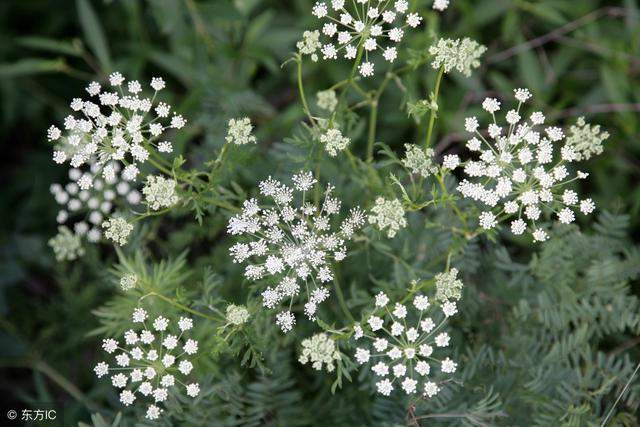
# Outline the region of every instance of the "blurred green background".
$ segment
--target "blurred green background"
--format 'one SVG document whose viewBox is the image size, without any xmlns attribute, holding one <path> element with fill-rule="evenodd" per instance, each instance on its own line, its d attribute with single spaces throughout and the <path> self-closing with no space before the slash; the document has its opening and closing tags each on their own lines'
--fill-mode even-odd
<svg viewBox="0 0 640 427">
<path fill-rule="evenodd" d="M 281 67 L 305 29 L 315 26 L 311 0 L 120 0 L 102 0 L 0 1 L 0 110 L 2 149 L 0 176 L 0 379 L 1 392 L 13 402 L 58 402 L 66 408 L 69 425 L 89 416 L 81 402 L 101 392 L 89 369 L 96 344 L 85 334 L 98 325 L 91 312 L 110 291 L 98 275 L 77 266 L 65 269 L 56 264 L 46 242 L 55 232 L 56 205 L 49 193 L 49 184 L 64 179 L 65 169 L 54 164 L 45 136 L 49 124 L 62 122 L 72 97 L 83 96 L 87 82 L 119 69 L 125 75 L 146 80 L 157 74 L 165 77 L 177 109 L 195 125 L 182 143 L 189 139 L 189 161 L 196 166 L 220 146 L 228 118 L 248 115 L 256 125 L 262 151 L 287 137 L 303 117 L 294 82 L 292 66 Z M 417 7 L 428 12 L 427 24 L 406 39 L 407 49 L 425 50 L 436 36 L 471 37 L 488 46 L 482 67 L 469 80 L 452 73 L 442 86 L 440 118 L 437 129 L 438 153 L 458 153 L 465 114 L 489 94 L 509 94 L 514 87 L 529 87 L 535 95 L 534 104 L 560 123 L 571 123 L 582 114 L 611 132 L 603 155 L 584 166 L 591 176 L 581 190 L 610 212 L 630 214 L 634 241 L 640 241 L 640 11 L 637 0 L 611 1 L 585 0 L 453 0 L 450 9 L 438 18 L 430 12 L 430 2 L 417 1 Z M 417 141 L 422 132 L 405 111 L 404 103 L 425 96 L 435 72 L 421 67 L 406 83 L 406 92 L 391 86 L 382 99 L 377 139 L 400 151 L 404 143 Z M 306 65 L 305 76 L 309 93 L 324 89 L 348 74 L 348 63 Z M 364 128 L 354 142 L 354 153 L 364 157 L 366 138 Z"/>
</svg>

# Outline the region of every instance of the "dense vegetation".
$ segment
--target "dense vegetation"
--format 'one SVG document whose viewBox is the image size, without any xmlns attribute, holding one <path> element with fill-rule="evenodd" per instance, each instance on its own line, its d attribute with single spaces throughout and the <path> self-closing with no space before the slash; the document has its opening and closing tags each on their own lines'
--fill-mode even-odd
<svg viewBox="0 0 640 427">
<path fill-rule="evenodd" d="M 640 6 L 637 1 L 559 0 L 453 0 L 446 13 L 434 13 L 430 0 L 412 1 L 425 23 L 406 34 L 396 67 L 407 64 L 405 73 L 379 73 L 345 96 L 356 107 L 337 116 L 350 140 L 349 155 L 327 156 L 299 96 L 296 45 L 305 30 L 318 28 L 311 0 L 238 0 L 4 1 L 0 5 L 0 87 L 3 148 L 0 201 L 0 363 L 5 406 L 19 408 L 51 403 L 65 414 L 59 425 L 131 425 L 144 422 L 145 406 L 123 407 L 110 381 L 97 379 L 92 368 L 103 359 L 101 339 L 125 333 L 133 309 L 142 304 L 150 313 L 175 318 L 195 311 L 193 336 L 200 342 L 195 372 L 201 388 L 197 399 L 184 396 L 168 400 L 161 422 L 170 425 L 599 425 L 620 395 L 608 425 L 638 425 L 640 379 L 625 387 L 640 359 L 640 184 Z M 515 87 L 528 87 L 533 94 L 532 106 L 546 113 L 548 121 L 568 128 L 581 116 L 609 131 L 604 153 L 579 166 L 591 176 L 574 187 L 597 204 L 596 212 L 569 225 L 553 224 L 548 242 L 539 243 L 501 231 L 472 233 L 473 203 L 455 196 L 456 183 L 465 177 L 460 171 L 441 175 L 444 180 L 416 180 L 399 164 L 408 143 L 424 144 L 431 109 L 427 104 L 439 71 L 431 67 L 428 48 L 439 38 L 471 38 L 488 47 L 470 78 L 454 72 L 443 76 L 431 144 L 439 164 L 445 155 L 467 156 L 465 116 L 480 115 L 484 97 L 508 98 Z M 108 243 L 86 245 L 83 258 L 59 263 L 47 243 L 57 233 L 57 207 L 49 185 L 66 180 L 67 168 L 52 162 L 46 130 L 69 114 L 69 103 L 93 80 L 104 82 L 114 70 L 146 83 L 161 74 L 168 83 L 163 95 L 189 123 L 172 140 L 178 161 L 168 165 L 179 182 L 199 183 L 196 170 L 206 174 L 206 184 L 180 185 L 181 203 L 165 215 L 149 215 L 138 222 L 128 245 L 116 248 Z M 287 181 L 301 169 L 313 170 L 323 183 L 332 182 L 345 208 L 361 205 L 367 212 L 378 196 L 403 200 L 408 225 L 392 239 L 370 226 L 348 245 L 349 255 L 334 270 L 341 287 L 323 304 L 317 324 L 299 316 L 294 331 L 284 335 L 274 323 L 274 312 L 262 307 L 259 287 L 243 278 L 243 265 L 232 262 L 228 250 L 237 240 L 226 232 L 229 219 L 268 175 Z M 388 398 L 375 393 L 371 371 L 356 367 L 351 327 L 372 312 L 373 296 L 384 290 L 395 303 L 419 287 L 430 296 L 435 290 L 434 275 L 457 267 L 465 287 L 450 325 L 451 353 L 459 369 L 436 398 L 408 400 L 402 392 Z M 350 63 L 304 60 L 303 81 L 313 118 L 320 114 L 315 95 L 350 76 Z M 343 356 L 335 372 L 317 371 L 298 362 L 302 341 L 323 330 L 333 335 Z M 253 122 L 257 145 L 232 146 L 222 155 L 229 119 L 248 116 Z M 246 325 L 229 327 L 221 320 L 229 303 L 246 305 L 252 317 Z M 128 292 L 121 291 L 120 279 L 132 273 L 144 284 Z"/>
</svg>

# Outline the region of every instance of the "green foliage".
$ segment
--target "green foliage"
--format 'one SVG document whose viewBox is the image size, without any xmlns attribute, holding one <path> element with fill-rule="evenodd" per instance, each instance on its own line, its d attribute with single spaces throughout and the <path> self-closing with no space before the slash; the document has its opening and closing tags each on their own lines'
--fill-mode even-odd
<svg viewBox="0 0 640 427">
<path fill-rule="evenodd" d="M 305 61 L 302 76 L 310 111 L 301 109 L 293 53 L 302 32 L 318 23 L 310 13 L 314 0 L 233 0 L 63 1 L 53 9 L 50 1 L 0 3 L 0 121 L 4 145 L 0 203 L 0 364 L 10 404 L 18 407 L 53 401 L 64 407 L 64 424 L 99 427 L 145 425 L 143 406 L 122 407 L 112 386 L 96 379 L 90 369 L 102 359 L 99 340 L 127 331 L 132 310 L 141 305 L 153 315 L 193 317 L 200 347 L 195 370 L 202 389 L 198 398 L 172 397 L 166 405 L 165 425 L 263 426 L 330 425 L 599 426 L 620 395 L 608 425 L 634 426 L 640 406 L 640 382 L 637 378 L 622 393 L 640 358 L 640 247 L 637 243 L 640 221 L 639 102 L 640 13 L 637 1 L 454 0 L 446 15 L 434 14 L 428 1 L 417 0 L 414 7 L 425 12 L 426 25 L 406 35 L 401 68 L 370 79 L 350 78 L 348 62 Z M 166 76 L 168 100 L 190 123 L 173 141 L 177 158 L 165 167 L 180 184 L 181 205 L 165 215 L 140 212 L 135 234 L 121 251 L 105 245 L 88 245 L 82 261 L 58 264 L 45 244 L 55 232 L 56 207 L 47 188 L 64 177 L 64 169 L 51 162 L 46 127 L 65 118 L 70 100 L 81 94 L 87 82 L 117 70 L 145 82 L 152 75 Z M 535 107 L 549 112 L 549 118 L 566 125 L 582 114 L 611 133 L 603 156 L 585 166 L 592 177 L 579 189 L 603 208 L 596 223 L 555 227 L 551 240 L 539 245 L 496 231 L 485 233 L 476 228 L 477 208 L 454 191 L 460 176 L 442 171 L 424 179 L 413 175 L 401 164 L 405 144 L 424 142 L 429 115 L 437 117 L 431 142 L 437 157 L 465 152 L 464 116 L 477 113 L 483 97 L 525 85 L 535 92 Z M 274 327 L 273 314 L 262 307 L 259 286 L 244 279 L 242 266 L 232 263 L 227 251 L 234 242 L 226 232 L 227 221 L 245 199 L 257 194 L 256 183 L 267 176 L 284 177 L 303 168 L 319 171 L 321 181 L 334 183 L 345 207 L 370 207 L 378 195 L 402 200 L 408 225 L 392 240 L 370 227 L 359 237 L 336 272 L 338 287 L 321 307 L 318 323 L 301 321 L 293 334 L 283 335 Z M 410 400 L 399 394 L 387 399 L 373 393 L 371 373 L 356 370 L 351 326 L 371 313 L 371 297 L 380 290 L 399 300 L 419 291 L 434 292 L 433 276 L 451 267 L 459 268 L 465 287 L 450 333 L 459 371 L 435 398 Z M 438 98 L 433 92 L 437 71 L 430 68 L 427 48 L 439 37 L 468 37 L 489 46 L 481 70 L 468 79 L 454 73 L 444 77 Z M 302 340 L 322 330 L 332 335 L 342 355 L 334 373 L 319 372 L 296 361 Z M 319 142 L 319 118 L 338 125 L 351 140 L 350 151 L 330 159 Z M 224 139 L 229 118 L 249 116 L 256 127 L 257 146 L 225 146 Z M 316 91 L 350 88 L 337 112 L 324 116 L 315 103 Z M 244 325 L 228 325 L 224 311 L 229 303 L 246 305 L 251 319 Z M 122 292 L 119 279 L 132 273 L 139 279 L 133 290 Z"/>
</svg>

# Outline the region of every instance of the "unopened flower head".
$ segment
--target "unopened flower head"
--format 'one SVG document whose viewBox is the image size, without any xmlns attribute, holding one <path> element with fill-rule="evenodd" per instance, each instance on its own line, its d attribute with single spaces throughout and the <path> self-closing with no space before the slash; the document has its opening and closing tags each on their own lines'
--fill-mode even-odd
<svg viewBox="0 0 640 427">
<path fill-rule="evenodd" d="M 322 22 L 322 34 L 324 41 L 320 41 L 319 32 L 305 32 L 304 40 L 298 44 L 299 52 L 317 58 L 318 53 L 326 60 L 335 60 L 342 58 L 352 61 L 360 60 L 356 65 L 361 75 L 367 77 L 374 75 L 375 66 L 371 57 L 378 51 L 387 62 L 393 63 L 398 55 L 397 45 L 403 38 L 406 30 L 420 25 L 423 19 L 416 13 L 410 13 L 408 0 L 393 0 L 389 1 L 371 0 L 329 0 L 316 2 L 312 9 L 312 14 Z M 443 1 L 438 1 L 440 7 Z"/>
<path fill-rule="evenodd" d="M 329 112 L 333 112 L 338 104 L 338 100 L 335 91 L 331 89 L 327 90 L 317 92 L 317 104 L 319 108 L 325 110 Z"/>
<path fill-rule="evenodd" d="M 246 307 L 239 305 L 229 304 L 226 309 L 226 318 L 227 322 L 233 325 L 241 325 L 247 322 L 249 318 L 249 313 Z"/>
<path fill-rule="evenodd" d="M 339 223 L 335 219 L 340 211 L 341 202 L 333 194 L 334 186 L 328 185 L 324 193 L 324 199 L 319 207 L 309 202 L 308 192 L 318 183 L 311 172 L 301 172 L 293 176 L 293 188 L 271 177 L 259 183 L 260 193 L 265 200 L 262 204 L 256 199 L 245 200 L 242 212 L 229 220 L 228 229 L 229 234 L 246 237 L 245 241 L 234 244 L 229 250 L 234 263 L 246 263 L 245 276 L 254 281 L 264 279 L 273 283 L 262 292 L 263 305 L 271 310 L 286 300 L 289 307 L 302 291 L 306 291 L 307 301 L 303 308 L 308 319 L 315 320 L 316 306 L 329 297 L 329 288 L 325 285 L 333 280 L 333 263 L 342 261 L 347 255 L 346 243 L 364 223 L 364 216 L 360 208 L 352 208 L 346 219 Z M 277 323 L 285 333 L 295 324 L 295 316 L 288 310 L 278 314 Z M 300 194 L 301 203 L 295 204 L 295 194 Z"/>
<path fill-rule="evenodd" d="M 120 285 L 122 289 L 122 290 L 127 291 L 134 288 L 136 285 L 138 281 L 138 279 L 137 275 L 133 274 L 127 274 L 122 277 L 120 281 Z"/>
<path fill-rule="evenodd" d="M 181 116 L 171 112 L 171 106 L 163 102 L 154 103 L 155 96 L 165 85 L 161 78 L 153 78 L 150 86 L 155 92 L 153 98 L 143 97 L 141 83 L 132 80 L 126 84 L 122 75 L 116 72 L 109 76 L 110 87 L 103 89 L 99 83 L 93 82 L 86 88 L 92 100 L 72 99 L 71 108 L 78 116 L 70 115 L 64 119 L 64 132 L 54 126 L 50 127 L 47 133 L 48 139 L 55 145 L 53 157 L 55 162 L 60 164 L 68 162 L 74 168 L 80 168 L 84 165 L 97 164 L 105 179 L 113 175 L 117 164 L 124 180 L 129 181 L 136 180 L 141 164 L 145 163 L 153 150 L 160 152 L 171 152 L 171 144 L 161 139 L 167 129 L 181 129 L 187 121 Z M 82 175 L 78 180 L 78 186 L 87 187 L 93 184 Z"/>
<path fill-rule="evenodd" d="M 425 150 L 414 144 L 405 144 L 406 153 L 405 156 L 401 163 L 414 174 L 417 174 L 426 177 L 437 172 L 437 167 L 433 160 L 435 154 L 433 149 L 429 148 Z"/>
<path fill-rule="evenodd" d="M 339 152 L 347 148 L 350 143 L 350 139 L 344 136 L 340 130 L 336 129 L 328 129 L 325 133 L 320 136 L 320 142 L 323 143 L 327 152 L 331 157 L 335 157 Z"/>
<path fill-rule="evenodd" d="M 436 299 L 444 303 L 445 302 L 451 300 L 459 300 L 461 297 L 461 293 L 463 286 L 463 282 L 458 277 L 458 270 L 455 268 L 451 268 L 448 272 L 440 273 L 435 276 L 436 288 Z"/>
<path fill-rule="evenodd" d="M 381 232 L 386 230 L 388 238 L 393 238 L 401 228 L 406 228 L 407 222 L 404 216 L 405 212 L 400 200 L 396 199 L 392 199 L 388 200 L 382 197 L 376 199 L 375 205 L 370 210 L 370 214 L 368 218 L 369 223 L 375 225 Z"/>
<path fill-rule="evenodd" d="M 105 176 L 96 175 L 99 169 L 98 165 L 94 163 L 90 166 L 88 171 L 84 172 L 76 168 L 71 168 L 68 173 L 70 181 L 66 185 L 52 184 L 49 190 L 61 208 L 58 212 L 56 219 L 59 224 L 65 224 L 73 228 L 74 233 L 92 243 L 100 241 L 102 237 L 100 226 L 105 217 L 109 216 L 117 206 L 127 209 L 140 203 L 141 194 L 127 182 L 123 181 L 117 173 L 120 165 L 114 165 L 113 173 Z M 79 180 L 83 185 L 88 183 L 93 185 L 88 185 L 84 188 L 77 184 Z"/>
<path fill-rule="evenodd" d="M 566 141 L 566 145 L 574 151 L 576 160 L 588 160 L 592 156 L 601 154 L 603 151 L 603 142 L 609 138 L 609 133 L 605 131 L 601 131 L 600 125 L 591 125 L 585 122 L 584 117 L 580 117 L 575 125 L 570 126 L 568 135 Z"/>
<path fill-rule="evenodd" d="M 316 30 L 314 31 L 304 31 L 302 40 L 298 41 L 296 46 L 299 52 L 304 55 L 309 55 L 314 62 L 318 61 L 318 56 L 316 52 L 322 47 L 322 43 L 320 41 L 320 32 Z"/>
<path fill-rule="evenodd" d="M 306 364 L 310 362 L 313 368 L 317 370 L 321 370 L 324 368 L 329 372 L 333 372 L 335 368 L 334 363 L 335 361 L 340 359 L 340 354 L 334 340 L 324 333 L 319 333 L 302 341 L 302 349 L 298 360 L 302 364 Z"/>
<path fill-rule="evenodd" d="M 245 117 L 246 118 L 235 119 L 231 119 L 228 124 L 228 130 L 226 138 L 226 142 L 238 145 L 243 145 L 251 143 L 256 144 L 256 137 L 252 134 L 253 128 L 249 118 Z"/>
<path fill-rule="evenodd" d="M 185 332 L 192 328 L 193 323 L 191 319 L 181 318 L 174 327 L 169 320 L 161 316 L 151 322 L 147 320 L 148 316 L 145 310 L 139 308 L 134 311 L 132 328 L 125 332 L 122 341 L 109 338 L 103 340 L 102 349 L 115 358 L 112 362 L 99 362 L 93 370 L 98 377 L 110 376 L 112 385 L 118 390 L 121 403 L 127 407 L 137 401 L 147 405 L 146 418 L 156 421 L 163 412 L 159 405 L 168 400 L 169 396 L 185 394 L 192 398 L 197 397 L 200 391 L 198 383 L 190 382 L 187 378 L 194 368 L 190 359 L 198 352 L 198 342 L 184 337 Z"/>
<path fill-rule="evenodd" d="M 479 153 L 479 160 L 466 161 L 464 172 L 472 181 L 465 179 L 457 187 L 463 196 L 483 203 L 486 208 L 479 216 L 480 227 L 487 229 L 495 227 L 504 219 L 511 218 L 510 227 L 513 234 L 519 235 L 529 230 L 535 241 L 545 241 L 549 235 L 539 224 L 543 213 L 555 215 L 560 222 L 567 224 L 575 221 L 575 211 L 579 209 L 585 215 L 591 213 L 595 207 L 591 199 L 580 200 L 576 192 L 564 187 L 574 180 L 586 178 L 587 174 L 579 170 L 575 176 L 571 176 L 566 164 L 582 158 L 575 144 L 563 143 L 565 137 L 562 128 L 551 126 L 543 126 L 545 119 L 543 112 L 533 112 L 528 119 L 523 119 L 523 104 L 532 97 L 528 89 L 518 89 L 514 91 L 518 106 L 505 113 L 506 125 L 500 126 L 496 120 L 502 104 L 497 99 L 487 98 L 482 104 L 484 109 L 491 114 L 492 119 L 485 131 L 481 131 L 477 117 L 466 118 L 465 129 L 474 134 L 467 144 L 468 149 Z M 554 147 L 559 147 L 559 159 L 554 159 Z"/>
<path fill-rule="evenodd" d="M 487 48 L 473 40 L 467 38 L 462 39 L 439 39 L 436 45 L 430 47 L 429 51 L 434 57 L 432 64 L 434 69 L 444 68 L 444 73 L 449 73 L 455 69 L 467 77 L 471 76 L 472 70 L 480 66 L 479 58 L 486 52 Z"/>
<path fill-rule="evenodd" d="M 177 183 L 172 179 L 157 175 L 149 175 L 143 188 L 142 191 L 149 208 L 156 211 L 164 208 L 168 208 L 174 205 L 178 202 L 179 198 L 176 192 Z"/>
<path fill-rule="evenodd" d="M 102 226 L 104 231 L 104 236 L 108 239 L 112 241 L 117 245 L 122 246 L 126 244 L 128 240 L 130 234 L 133 229 L 133 225 L 129 224 L 124 218 L 118 217 L 110 218 L 103 222 Z"/>
<path fill-rule="evenodd" d="M 80 236 L 70 231 L 68 227 L 64 226 L 60 226 L 58 229 L 58 234 L 50 239 L 49 239 L 48 244 L 53 250 L 57 261 L 71 261 L 83 256 L 85 252 L 84 247 L 83 249 Z"/>
<path fill-rule="evenodd" d="M 357 340 L 358 346 L 355 353 L 355 360 L 362 365 L 367 363 L 374 375 L 377 392 L 387 397 L 395 390 L 401 390 L 407 395 L 421 393 L 431 398 L 439 392 L 439 383 L 456 371 L 457 364 L 447 357 L 445 352 L 450 343 L 450 336 L 444 329 L 448 318 L 457 313 L 456 302 L 441 303 L 428 300 L 427 296 L 419 294 L 414 297 L 411 303 L 406 305 L 399 303 L 389 304 L 389 299 L 382 293 L 375 298 L 377 311 L 368 318 L 363 326 L 361 336 Z M 359 339 L 364 337 L 364 342 Z"/>
</svg>

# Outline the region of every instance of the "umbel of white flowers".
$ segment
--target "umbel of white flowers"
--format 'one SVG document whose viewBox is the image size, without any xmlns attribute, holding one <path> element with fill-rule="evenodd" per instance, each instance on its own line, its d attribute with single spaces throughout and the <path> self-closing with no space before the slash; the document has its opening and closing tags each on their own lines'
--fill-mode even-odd
<svg viewBox="0 0 640 427">
<path fill-rule="evenodd" d="M 400 200 L 396 199 L 388 200 L 382 197 L 377 198 L 374 206 L 370 209 L 371 213 L 368 217 L 368 221 L 382 231 L 387 230 L 387 237 L 393 238 L 400 229 L 406 227 L 407 222 L 404 216 L 405 212 Z"/>
<path fill-rule="evenodd" d="M 157 77 L 152 78 L 150 86 L 155 91 L 152 98 L 142 97 L 142 86 L 137 80 L 129 81 L 125 86 L 125 79 L 120 73 L 114 72 L 108 77 L 112 90 L 104 90 L 98 82 L 91 82 L 86 89 L 92 100 L 72 99 L 71 108 L 79 116 L 69 115 L 64 119 L 64 132 L 54 125 L 49 128 L 47 134 L 48 140 L 55 145 L 53 156 L 55 162 L 61 164 L 68 162 L 74 168 L 92 164 L 98 165 L 104 179 L 111 181 L 117 172 L 117 164 L 122 167 L 122 178 L 127 181 L 134 181 L 140 172 L 139 166 L 149 160 L 152 151 L 163 153 L 172 153 L 172 143 L 161 139 L 167 128 L 181 129 L 187 122 L 181 115 L 171 114 L 171 106 L 163 102 L 154 103 L 158 94 L 165 86 L 164 79 Z M 93 185 L 93 177 L 83 174 L 76 180 L 79 187 L 85 191 Z"/>
<path fill-rule="evenodd" d="M 473 40 L 467 38 L 462 39 L 439 39 L 436 45 L 430 47 L 429 53 L 434 56 L 432 63 L 432 67 L 436 69 L 443 67 L 445 73 L 449 73 L 454 69 L 461 73 L 466 77 L 471 76 L 472 70 L 480 66 L 479 58 L 486 52 L 487 48 Z"/>
<path fill-rule="evenodd" d="M 58 229 L 58 234 L 49 240 L 48 244 L 53 250 L 57 261 L 71 261 L 83 256 L 85 252 L 79 235 L 72 233 L 67 226 L 60 226 Z"/>
<path fill-rule="evenodd" d="M 319 333 L 302 341 L 302 349 L 298 360 L 303 365 L 310 362 L 312 366 L 315 370 L 322 370 L 324 368 L 329 372 L 333 372 L 335 368 L 334 363 L 335 361 L 340 359 L 340 355 L 334 340 L 324 333 Z"/>
<path fill-rule="evenodd" d="M 245 201 L 242 212 L 232 217 L 228 225 L 228 232 L 233 235 L 245 237 L 245 241 L 234 244 L 229 250 L 234 263 L 247 263 L 244 274 L 247 279 L 254 281 L 262 280 L 270 283 L 262 293 L 263 305 L 271 310 L 285 300 L 289 300 L 288 308 L 299 295 L 302 283 L 307 292 L 307 301 L 303 306 L 308 319 L 314 320 L 318 304 L 327 299 L 330 294 L 326 284 L 333 280 L 332 264 L 343 260 L 346 256 L 346 243 L 364 223 L 364 215 L 359 208 L 351 209 L 349 216 L 339 224 L 332 225 L 332 220 L 340 211 L 341 201 L 333 196 L 333 186 L 327 185 L 321 206 L 317 206 L 307 201 L 307 193 L 317 182 L 311 172 L 301 172 L 293 176 L 293 188 L 270 177 L 259 184 L 260 193 L 267 201 L 266 205 L 253 198 Z M 283 332 L 291 331 L 295 323 L 295 317 L 289 308 L 277 314 L 276 322 Z M 300 204 L 294 205 L 294 191 L 300 195 Z"/>
<path fill-rule="evenodd" d="M 322 22 L 322 36 L 325 42 L 320 41 L 321 34 L 317 31 L 306 31 L 297 46 L 300 53 L 311 56 L 315 62 L 318 58 L 318 50 L 324 60 L 336 60 L 341 57 L 351 61 L 359 61 L 356 65 L 360 74 L 366 78 L 374 74 L 375 66 L 372 56 L 379 51 L 386 62 L 393 63 L 398 57 L 397 44 L 401 42 L 407 28 L 416 28 L 422 21 L 422 17 L 415 13 L 409 12 L 409 2 L 405 0 L 386 1 L 368 0 L 332 0 L 330 1 L 317 1 L 312 9 L 312 14 Z M 442 11 L 448 6 L 448 1 L 438 0 L 434 4 L 434 9 Z M 383 46 L 388 40 L 392 45 Z"/>
<path fill-rule="evenodd" d="M 435 154 L 434 150 L 430 148 L 424 149 L 414 144 L 405 144 L 405 157 L 402 161 L 402 164 L 414 174 L 418 174 L 425 178 L 437 172 L 438 169 L 433 160 Z"/>
<path fill-rule="evenodd" d="M 176 188 L 177 184 L 175 180 L 166 178 L 162 176 L 151 175 L 147 177 L 145 185 L 142 190 L 146 202 L 150 209 L 156 211 L 164 208 L 168 208 L 174 205 L 178 202 L 179 198 L 176 192 Z"/>
<path fill-rule="evenodd" d="M 190 318 L 181 317 L 177 323 L 177 331 L 173 331 L 167 318 L 159 316 L 152 323 L 152 328 L 147 327 L 147 311 L 138 307 L 132 314 L 133 328 L 125 332 L 123 342 L 110 338 L 104 339 L 102 347 L 105 352 L 114 356 L 114 363 L 99 362 L 93 370 L 99 379 L 106 375 L 111 375 L 111 383 L 118 390 L 121 403 L 127 407 L 138 400 L 147 401 L 146 419 L 157 420 L 164 410 L 158 405 L 167 400 L 170 394 L 179 394 L 183 389 L 188 397 L 196 398 L 201 390 L 197 382 L 187 382 L 187 377 L 193 369 L 193 365 L 189 358 L 198 352 L 198 341 L 191 339 L 184 339 L 183 335 L 194 326 Z"/>
<path fill-rule="evenodd" d="M 408 396 L 419 392 L 428 397 L 434 397 L 440 390 L 440 384 L 457 369 L 457 363 L 443 353 L 450 343 L 450 335 L 443 329 L 449 318 L 457 313 L 457 304 L 449 299 L 432 301 L 425 295 L 418 294 L 413 297 L 412 306 L 399 303 L 390 306 L 388 296 L 382 291 L 375 296 L 375 306 L 377 311 L 383 313 L 379 316 L 375 313 L 368 317 L 364 326 L 354 326 L 354 338 L 358 344 L 355 354 L 356 361 L 360 364 L 368 364 L 375 377 L 375 385 L 378 393 L 388 397 L 397 388 L 401 388 Z"/>
<path fill-rule="evenodd" d="M 228 126 L 228 132 L 225 141 L 236 145 L 254 144 L 257 142 L 256 137 L 252 135 L 253 127 L 248 117 L 237 119 L 230 119 Z"/>
<path fill-rule="evenodd" d="M 590 197 L 580 200 L 576 192 L 565 187 L 573 181 L 586 178 L 588 174 L 581 171 L 572 176 L 567 166 L 571 163 L 602 151 L 602 143 L 609 135 L 605 133 L 600 134 L 599 128 L 589 128 L 582 119 L 571 130 L 572 138 L 565 140 L 565 134 L 560 127 L 544 126 L 545 118 L 544 113 L 537 111 L 532 113 L 527 120 L 521 116 L 523 104 L 532 97 L 528 89 L 517 89 L 513 92 L 518 103 L 516 108 L 507 111 L 504 116 L 506 124 L 501 126 L 497 123 L 502 103 L 495 98 L 486 98 L 481 107 L 491 115 L 491 121 L 486 129 L 482 129 L 477 117 L 468 117 L 465 122 L 465 129 L 473 135 L 466 144 L 468 149 L 479 154 L 479 160 L 469 160 L 464 165 L 464 172 L 470 178 L 463 180 L 457 187 L 463 196 L 482 203 L 486 208 L 479 216 L 479 224 L 484 229 L 491 229 L 507 218 L 511 218 L 510 227 L 513 234 L 520 235 L 528 230 L 536 241 L 545 241 L 549 236 L 540 224 L 543 213 L 556 216 L 560 223 L 568 224 L 575 220 L 575 209 L 587 215 L 596 208 Z M 554 154 L 554 147 L 560 147 L 559 159 Z"/>
<path fill-rule="evenodd" d="M 128 240 L 130 234 L 133 229 L 133 225 L 129 224 L 124 218 L 120 217 L 113 217 L 115 218 L 110 218 L 104 222 L 103 222 L 102 226 L 104 230 L 104 234 L 106 238 L 112 241 L 117 245 L 122 246 L 126 244 Z"/>
<path fill-rule="evenodd" d="M 100 167 L 95 163 L 90 165 L 89 171 L 83 173 L 80 169 L 74 168 L 69 169 L 68 175 L 70 180 L 64 187 L 59 184 L 52 184 L 50 190 L 56 201 L 61 207 L 57 215 L 56 219 L 59 224 L 73 225 L 73 230 L 75 234 L 93 243 L 100 241 L 102 237 L 100 227 L 105 216 L 109 216 L 118 205 L 126 209 L 138 205 L 141 199 L 140 193 L 127 182 L 123 181 L 118 175 L 106 179 L 96 175 Z M 90 189 L 81 190 L 76 181 L 84 176 L 94 184 Z M 119 172 L 119 165 L 115 165 L 115 171 Z"/>
<path fill-rule="evenodd" d="M 246 307 L 232 304 L 229 304 L 226 309 L 226 319 L 229 324 L 237 326 L 246 323 L 248 320 L 250 315 Z"/>
</svg>

